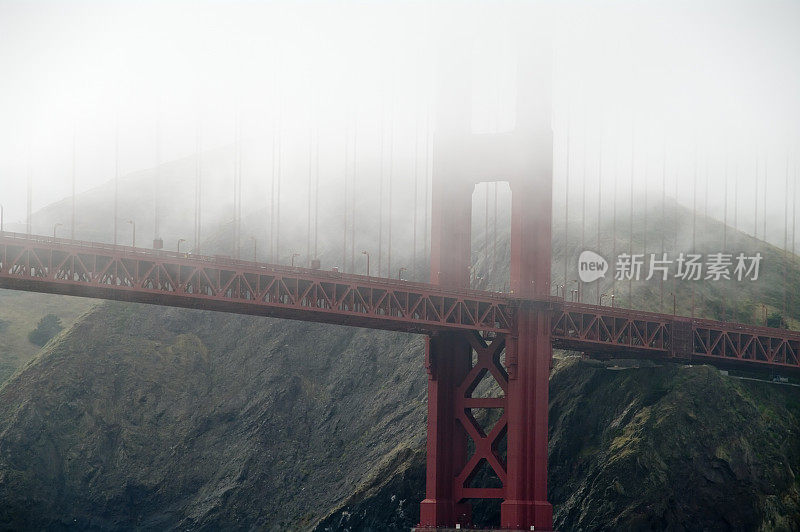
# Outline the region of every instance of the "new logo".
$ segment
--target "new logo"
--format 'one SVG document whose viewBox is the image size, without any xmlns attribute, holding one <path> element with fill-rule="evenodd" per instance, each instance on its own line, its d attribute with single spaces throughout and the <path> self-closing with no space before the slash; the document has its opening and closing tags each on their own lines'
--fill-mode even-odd
<svg viewBox="0 0 800 532">
<path fill-rule="evenodd" d="M 592 251 L 586 250 L 581 253 L 578 260 L 578 271 L 580 280 L 584 283 L 590 283 L 600 278 L 604 277 L 609 268 L 608 262 L 600 255 Z"/>
</svg>

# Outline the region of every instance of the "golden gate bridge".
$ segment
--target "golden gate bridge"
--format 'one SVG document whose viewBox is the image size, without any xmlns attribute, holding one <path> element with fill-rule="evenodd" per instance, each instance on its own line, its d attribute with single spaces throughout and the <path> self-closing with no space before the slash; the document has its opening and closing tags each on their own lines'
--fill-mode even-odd
<svg viewBox="0 0 800 532">
<path fill-rule="evenodd" d="M 439 75 L 431 191 L 429 283 L 371 275 L 323 269 L 317 260 L 307 267 L 268 263 L 240 259 L 241 165 L 235 171 L 235 257 L 199 254 L 200 186 L 195 191 L 195 251 L 165 251 L 157 234 L 153 249 L 117 244 L 116 192 L 113 244 L 74 239 L 75 207 L 73 174 L 72 239 L 32 234 L 29 211 L 27 233 L 0 231 L 0 288 L 209 310 L 421 334 L 427 337 L 424 362 L 428 377 L 426 498 L 421 502 L 419 530 L 470 525 L 470 499 L 501 499 L 501 527 L 510 530 L 552 530 L 552 508 L 547 498 L 548 384 L 553 347 L 596 358 L 641 358 L 800 373 L 800 333 L 784 329 L 609 306 L 567 300 L 565 287 L 551 283 L 553 154 L 548 49 L 529 48 L 521 56 L 517 82 L 517 121 L 512 132 L 476 135 L 469 131 L 469 83 L 462 64 L 444 65 Z M 507 181 L 512 190 L 509 292 L 472 289 L 471 248 L 472 194 L 476 184 Z M 311 226 L 319 221 L 319 175 L 310 171 L 317 157 L 309 148 L 308 249 L 317 249 L 317 230 L 311 244 Z M 498 397 L 478 397 L 474 393 L 479 383 L 490 375 L 503 393 Z M 500 487 L 477 486 L 472 482 L 485 464 L 498 476 Z M 347 263 L 348 228 L 353 231 L 354 198 L 341 213 L 345 227 L 343 264 Z M 499 419 L 487 433 L 476 420 L 478 411 L 500 411 Z M 355 238 L 350 234 L 351 255 L 355 254 Z M 458 58 L 458 52 L 445 50 L 444 56 Z M 270 212 L 270 228 L 276 219 Z"/>
</svg>

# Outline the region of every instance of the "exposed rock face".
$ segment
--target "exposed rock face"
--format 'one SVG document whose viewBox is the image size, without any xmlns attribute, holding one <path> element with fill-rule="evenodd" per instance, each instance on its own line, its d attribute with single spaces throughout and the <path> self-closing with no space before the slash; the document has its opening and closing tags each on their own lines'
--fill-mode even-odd
<svg viewBox="0 0 800 532">
<path fill-rule="evenodd" d="M 559 361 L 551 378 L 549 487 L 558 530 L 800 530 L 800 389 L 730 378 L 707 366 L 684 367 L 671 365 L 613 370 L 604 364 L 572 358 Z M 424 453 L 412 454 L 397 473 L 362 487 L 353 499 L 323 522 L 321 530 L 380 530 L 382 524 L 396 531 L 412 526 L 418 514 L 411 515 L 399 501 L 421 494 L 407 486 L 409 479 L 424 478 Z M 478 507 L 476 521 L 497 520 L 496 507 Z"/>
<path fill-rule="evenodd" d="M 76 527 L 102 529 L 143 528 L 242 528 L 283 529 L 310 526 L 333 509 L 400 447 L 421 448 L 424 440 L 425 377 L 422 368 L 422 344 L 419 337 L 213 313 L 106 303 L 51 344 L 34 363 L 0 389 L 0 528 Z"/>
<path fill-rule="evenodd" d="M 707 366 L 686 367 L 671 365 L 615 371 L 590 362 L 573 361 L 558 368 L 551 380 L 550 494 L 557 509 L 556 522 L 561 529 L 742 530 L 800 529 L 800 389 L 730 378 Z"/>
</svg>

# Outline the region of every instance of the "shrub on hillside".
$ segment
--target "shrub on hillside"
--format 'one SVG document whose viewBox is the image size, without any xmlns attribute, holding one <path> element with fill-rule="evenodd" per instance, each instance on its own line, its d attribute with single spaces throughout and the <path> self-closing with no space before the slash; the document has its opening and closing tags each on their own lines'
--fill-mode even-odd
<svg viewBox="0 0 800 532">
<path fill-rule="evenodd" d="M 59 333 L 63 328 L 59 317 L 53 314 L 48 314 L 39 321 L 35 329 L 28 334 L 28 338 L 30 342 L 36 345 L 41 346 L 45 345 L 48 341 Z"/>
</svg>

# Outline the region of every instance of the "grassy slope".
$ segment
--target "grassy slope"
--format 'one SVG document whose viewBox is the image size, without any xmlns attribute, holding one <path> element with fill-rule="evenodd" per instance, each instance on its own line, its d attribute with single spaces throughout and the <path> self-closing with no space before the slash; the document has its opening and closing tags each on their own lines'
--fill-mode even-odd
<svg viewBox="0 0 800 532">
<path fill-rule="evenodd" d="M 64 328 L 69 328 L 81 314 L 98 304 L 95 300 L 73 297 L 0 290 L 0 351 L 0 385 L 16 371 L 33 358 L 40 348 L 28 341 L 28 334 L 43 316 L 52 313 L 59 317 Z"/>
</svg>

